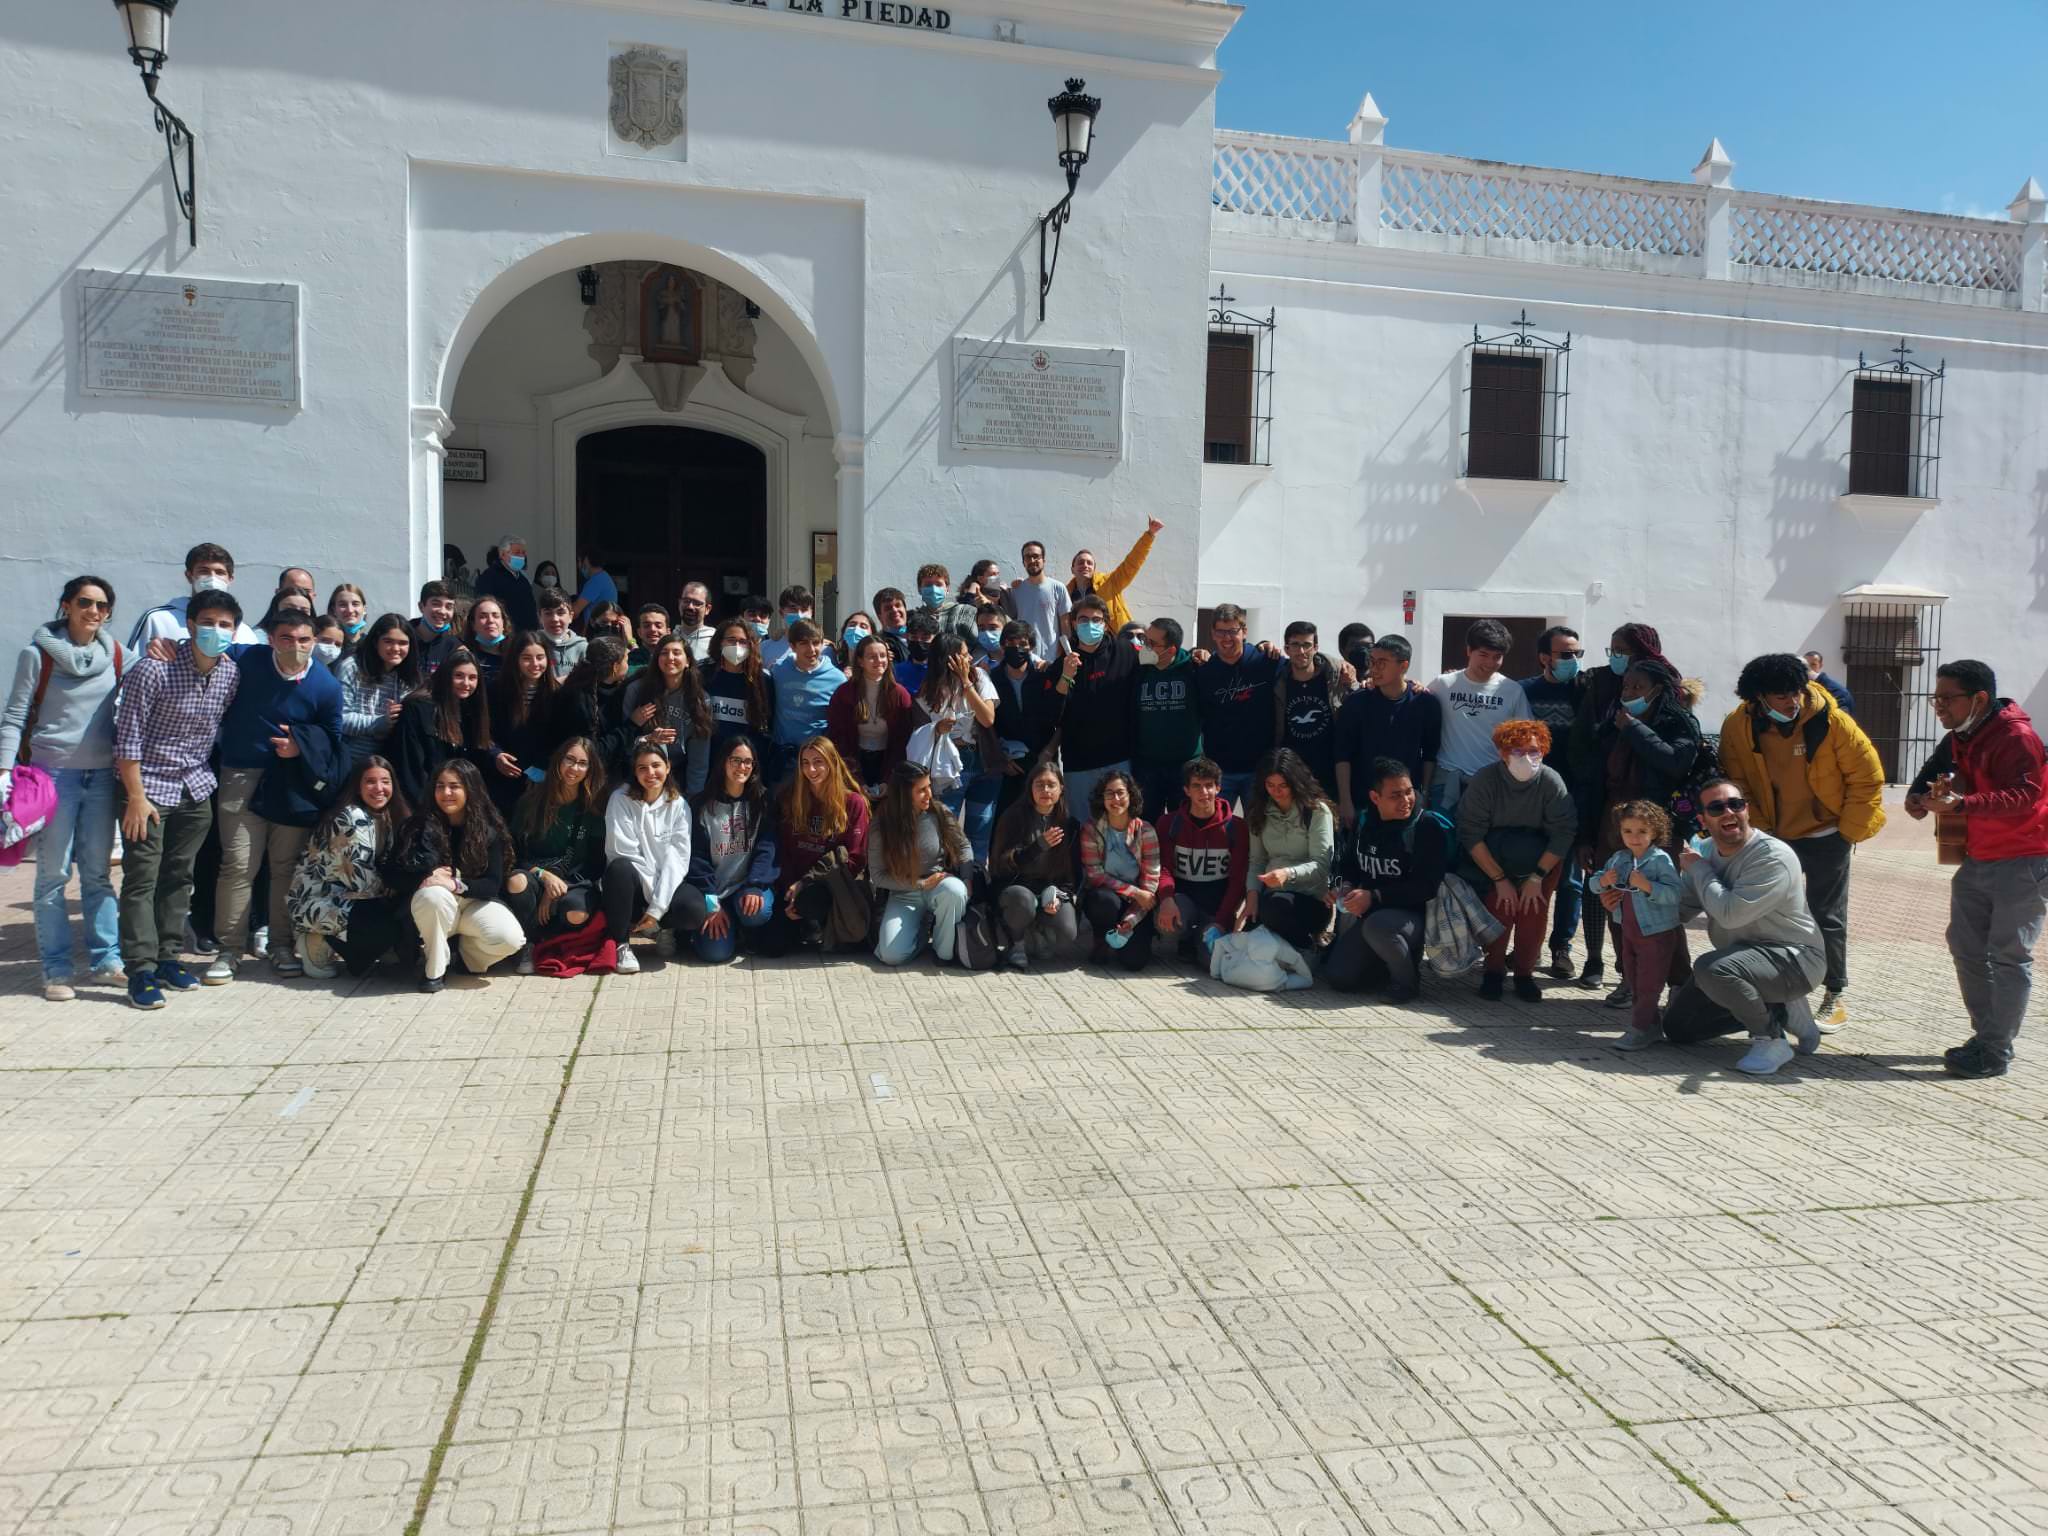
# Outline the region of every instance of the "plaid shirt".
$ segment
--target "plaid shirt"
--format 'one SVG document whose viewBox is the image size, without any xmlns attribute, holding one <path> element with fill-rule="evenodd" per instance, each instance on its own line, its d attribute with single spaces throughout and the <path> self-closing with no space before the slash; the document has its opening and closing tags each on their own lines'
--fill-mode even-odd
<svg viewBox="0 0 2048 1536">
<path fill-rule="evenodd" d="M 203 677 L 195 666 L 191 641 L 178 642 L 176 658 L 168 662 L 146 659 L 127 671 L 117 709 L 114 748 L 117 761 L 137 761 L 144 791 L 152 803 L 166 808 L 209 797 L 218 784 L 211 763 L 221 720 L 238 689 L 241 672 L 224 656 Z"/>
</svg>

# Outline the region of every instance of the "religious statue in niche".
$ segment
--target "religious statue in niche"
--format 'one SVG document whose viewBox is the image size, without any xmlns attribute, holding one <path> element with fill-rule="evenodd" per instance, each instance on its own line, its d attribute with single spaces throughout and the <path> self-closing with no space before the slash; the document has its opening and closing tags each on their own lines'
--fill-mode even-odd
<svg viewBox="0 0 2048 1536">
<path fill-rule="evenodd" d="M 703 353 L 703 294 L 697 277 L 674 265 L 652 267 L 642 280 L 640 291 L 640 355 L 648 362 L 698 363 Z"/>
</svg>

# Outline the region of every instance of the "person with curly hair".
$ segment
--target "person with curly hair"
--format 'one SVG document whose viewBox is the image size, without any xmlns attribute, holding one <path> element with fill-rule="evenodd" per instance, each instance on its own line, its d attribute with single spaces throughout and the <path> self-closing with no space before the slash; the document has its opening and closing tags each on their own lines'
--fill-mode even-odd
<svg viewBox="0 0 2048 1536">
<path fill-rule="evenodd" d="M 432 994 L 443 990 L 452 947 L 459 945 L 465 967 L 476 975 L 522 948 L 526 939 L 516 916 L 501 899 L 514 858 L 510 834 L 491 802 L 477 766 L 466 758 L 451 758 L 434 773 L 426 802 L 417 808 L 403 830 L 394 859 L 394 871 L 411 887 L 409 907 L 422 942 L 421 991 Z"/>
<path fill-rule="evenodd" d="M 1629 800 L 1615 809 L 1621 846 L 1598 874 L 1593 887 L 1605 912 L 1621 924 L 1621 973 L 1632 994 L 1632 1022 L 1618 1046 L 1623 1050 L 1644 1049 L 1661 1039 L 1659 1004 L 1672 970 L 1673 951 L 1685 948 L 1680 908 L 1682 888 L 1678 867 L 1666 847 L 1671 838 L 1671 822 L 1663 807 L 1649 800 Z"/>
<path fill-rule="evenodd" d="M 1142 817 L 1143 803 L 1133 775 L 1122 767 L 1109 768 L 1096 781 L 1089 807 L 1091 816 L 1081 829 L 1082 910 L 1093 935 L 1090 962 L 1107 965 L 1113 956 L 1124 971 L 1141 971 L 1151 958 L 1157 904 L 1172 891 L 1164 879 L 1158 834 Z"/>
<path fill-rule="evenodd" d="M 1335 858 L 1335 809 L 1305 760 L 1290 747 L 1270 750 L 1258 764 L 1244 803 L 1248 835 L 1248 858 L 1242 926 L 1264 926 L 1305 955 L 1314 948 L 1333 915 L 1328 895 Z"/>
<path fill-rule="evenodd" d="M 1509 945 L 1512 939 L 1516 997 L 1532 1003 L 1542 996 L 1534 975 L 1542 949 L 1550 901 L 1578 832 L 1578 815 L 1563 777 L 1544 763 L 1551 746 L 1550 732 L 1540 721 L 1518 719 L 1499 722 L 1492 733 L 1497 760 L 1472 775 L 1458 803 L 1456 823 L 1462 856 L 1458 872 L 1485 895 L 1488 908 L 1506 927 L 1486 951 L 1480 996 L 1494 1001 L 1503 995 Z"/>
</svg>

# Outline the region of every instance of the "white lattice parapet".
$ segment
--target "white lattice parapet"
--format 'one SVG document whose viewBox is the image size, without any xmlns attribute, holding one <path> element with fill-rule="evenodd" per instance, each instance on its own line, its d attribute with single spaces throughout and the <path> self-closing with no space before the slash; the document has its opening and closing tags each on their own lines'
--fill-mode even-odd
<svg viewBox="0 0 2048 1536">
<path fill-rule="evenodd" d="M 2021 273 L 2021 232 L 2018 225 L 1948 216 L 1915 216 L 1890 210 L 1739 193 L 1733 198 L 1731 262 L 1748 268 L 1838 278 L 1857 278 L 1996 292 L 2016 292 Z"/>
<path fill-rule="evenodd" d="M 1349 145 L 1265 135 L 1217 133 L 1213 165 L 1212 202 L 1218 212 L 1325 226 L 1325 238 L 1338 227 L 1355 223 L 1358 152 Z M 1284 228 L 1278 233 L 1298 233 Z"/>
<path fill-rule="evenodd" d="M 1509 240 L 1665 256 L 1699 256 L 1703 246 L 1704 190 L 1681 184 L 1547 170 L 1408 151 L 1388 151 L 1386 155 L 1379 225 L 1386 231 L 1447 237 L 1450 241 Z"/>
</svg>

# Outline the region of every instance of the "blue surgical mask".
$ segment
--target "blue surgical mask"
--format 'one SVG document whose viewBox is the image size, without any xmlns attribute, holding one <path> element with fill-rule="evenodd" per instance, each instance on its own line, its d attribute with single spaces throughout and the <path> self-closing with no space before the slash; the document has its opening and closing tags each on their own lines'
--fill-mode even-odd
<svg viewBox="0 0 2048 1536">
<path fill-rule="evenodd" d="M 864 640 L 869 637 L 870 631 L 860 627 L 849 627 L 843 632 L 842 639 L 849 654 Z"/>
<path fill-rule="evenodd" d="M 1779 724 L 1791 724 L 1796 719 L 1795 715 L 1783 713 L 1767 706 L 1766 712 L 1770 719 Z"/>
<path fill-rule="evenodd" d="M 947 596 L 947 591 L 945 587 L 935 584 L 930 584 L 919 588 L 920 596 L 928 607 L 937 608 L 943 604 Z"/>
<path fill-rule="evenodd" d="M 1074 629 L 1077 640 L 1082 644 L 1092 646 L 1100 643 L 1106 631 L 1106 627 L 1103 622 L 1095 620 L 1084 620 L 1075 622 Z"/>
<path fill-rule="evenodd" d="M 1640 717 L 1646 713 L 1650 703 L 1647 698 L 1629 698 L 1622 701 L 1624 707 L 1631 716 Z"/>
<path fill-rule="evenodd" d="M 233 642 L 233 630 L 207 625 L 193 631 L 192 638 L 196 648 L 203 655 L 216 658 L 222 655 Z"/>
<path fill-rule="evenodd" d="M 1581 661 L 1576 657 L 1565 657 L 1554 660 L 1552 670 L 1557 681 L 1570 682 L 1578 676 Z"/>
<path fill-rule="evenodd" d="M 766 637 L 770 626 L 766 620 L 748 620 L 748 626 L 757 639 Z"/>
<path fill-rule="evenodd" d="M 1002 649 L 1001 630 L 982 630 L 977 632 L 978 643 L 987 651 L 992 653 Z"/>
<path fill-rule="evenodd" d="M 452 626 L 450 622 L 445 621 L 441 622 L 428 622 L 427 626 L 432 634 L 441 634 L 448 632 Z"/>
<path fill-rule="evenodd" d="M 487 636 L 479 634 L 474 638 L 477 644 L 487 649 L 494 649 L 502 642 L 503 636 Z"/>
<path fill-rule="evenodd" d="M 899 636 L 905 635 L 907 631 L 907 621 L 905 622 L 886 626 L 887 632 L 892 635 Z"/>
<path fill-rule="evenodd" d="M 368 626 L 368 620 L 360 619 L 350 623 L 345 623 L 343 627 L 346 634 L 352 638 L 365 630 Z"/>
<path fill-rule="evenodd" d="M 522 555 L 509 556 L 506 563 L 514 573 L 523 572 L 527 564 L 526 557 Z"/>
<path fill-rule="evenodd" d="M 1611 672 L 1617 676 L 1624 675 L 1633 661 L 1631 656 L 1609 652 L 1608 663 Z"/>
</svg>

